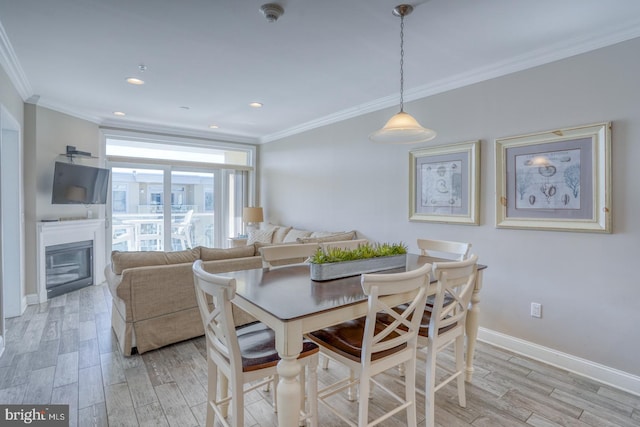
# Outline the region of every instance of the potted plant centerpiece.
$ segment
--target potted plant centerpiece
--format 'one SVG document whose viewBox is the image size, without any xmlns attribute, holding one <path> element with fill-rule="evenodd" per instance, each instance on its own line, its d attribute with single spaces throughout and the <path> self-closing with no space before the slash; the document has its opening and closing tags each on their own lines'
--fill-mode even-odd
<svg viewBox="0 0 640 427">
<path fill-rule="evenodd" d="M 320 249 L 309 259 L 311 279 L 315 281 L 324 281 L 367 273 L 405 267 L 407 248 L 403 243 L 390 244 L 386 243 L 366 243 L 354 249 L 332 248 Z"/>
</svg>

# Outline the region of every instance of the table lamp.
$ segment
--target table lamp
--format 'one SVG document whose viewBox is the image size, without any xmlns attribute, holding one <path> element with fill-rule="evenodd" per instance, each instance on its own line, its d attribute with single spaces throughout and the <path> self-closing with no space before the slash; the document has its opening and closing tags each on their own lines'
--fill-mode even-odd
<svg viewBox="0 0 640 427">
<path fill-rule="evenodd" d="M 243 207 L 243 214 L 242 218 L 244 223 L 246 223 L 247 234 L 250 230 L 254 230 L 258 228 L 258 223 L 263 222 L 263 209 L 260 207 Z"/>
</svg>

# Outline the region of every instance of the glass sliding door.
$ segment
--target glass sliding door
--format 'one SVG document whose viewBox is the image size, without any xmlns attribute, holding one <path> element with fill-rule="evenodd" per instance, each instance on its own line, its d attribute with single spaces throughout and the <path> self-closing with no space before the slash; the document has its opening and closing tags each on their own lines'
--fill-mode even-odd
<svg viewBox="0 0 640 427">
<path fill-rule="evenodd" d="M 173 251 L 203 246 L 211 247 L 215 246 L 215 218 L 214 211 L 216 172 L 202 172 L 179 170 L 172 170 L 171 175 L 171 247 Z"/>
<path fill-rule="evenodd" d="M 112 250 L 131 251 L 163 251 L 165 246 L 164 179 L 165 171 L 161 169 L 153 169 L 136 166 L 130 167 L 112 167 L 112 198 L 111 202 Z"/>
</svg>

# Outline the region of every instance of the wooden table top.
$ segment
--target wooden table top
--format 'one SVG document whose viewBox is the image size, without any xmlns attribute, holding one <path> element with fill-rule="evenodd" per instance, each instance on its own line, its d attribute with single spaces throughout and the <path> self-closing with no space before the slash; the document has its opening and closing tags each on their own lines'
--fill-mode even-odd
<svg viewBox="0 0 640 427">
<path fill-rule="evenodd" d="M 362 290 L 360 275 L 320 282 L 310 280 L 310 265 L 296 265 L 269 270 L 265 269 L 257 269 L 238 271 L 223 274 L 236 279 L 236 295 L 259 307 L 283 321 L 292 320 L 336 308 L 357 303 L 367 299 Z M 413 254 L 407 254 L 407 268 L 382 271 L 378 274 L 392 273 L 412 270 L 428 262 L 447 261 Z"/>
</svg>

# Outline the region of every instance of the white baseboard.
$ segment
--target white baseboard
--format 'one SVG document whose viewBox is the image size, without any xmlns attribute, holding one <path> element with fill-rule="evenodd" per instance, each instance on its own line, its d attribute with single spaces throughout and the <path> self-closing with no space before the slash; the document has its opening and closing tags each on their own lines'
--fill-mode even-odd
<svg viewBox="0 0 640 427">
<path fill-rule="evenodd" d="M 640 377 L 632 374 L 603 365 L 530 342 L 481 327 L 478 333 L 478 340 L 548 364 L 595 380 L 627 392 L 640 396 Z"/>
<path fill-rule="evenodd" d="M 39 298 L 37 294 L 29 294 L 26 296 L 27 300 L 27 305 L 31 305 L 38 304 L 40 303 Z"/>
</svg>

